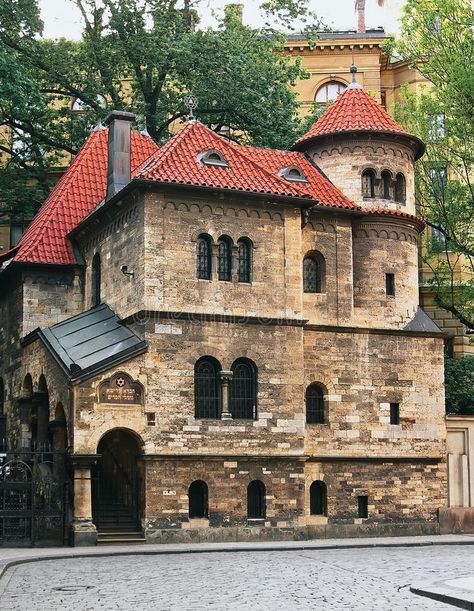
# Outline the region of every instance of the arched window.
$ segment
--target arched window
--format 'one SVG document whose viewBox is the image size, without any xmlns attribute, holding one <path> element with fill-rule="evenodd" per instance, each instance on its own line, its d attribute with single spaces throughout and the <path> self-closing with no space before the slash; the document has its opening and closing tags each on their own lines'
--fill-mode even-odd
<svg viewBox="0 0 474 611">
<path fill-rule="evenodd" d="M 199 236 L 197 244 L 197 277 L 200 279 L 210 280 L 212 272 L 212 241 L 210 236 L 204 234 Z"/>
<path fill-rule="evenodd" d="M 218 279 L 222 281 L 232 281 L 232 242 L 230 238 L 226 236 L 222 236 L 218 242 Z"/>
<path fill-rule="evenodd" d="M 318 384 L 312 384 L 307 388 L 305 397 L 306 409 L 306 422 L 309 424 L 324 424 L 326 420 L 325 418 L 324 391 Z"/>
<path fill-rule="evenodd" d="M 396 177 L 395 194 L 395 198 L 397 202 L 402 203 L 406 203 L 406 181 L 404 175 L 400 172 Z"/>
<path fill-rule="evenodd" d="M 363 172 L 362 177 L 362 196 L 366 198 L 375 198 L 375 173 L 373 169 L 368 169 Z"/>
<path fill-rule="evenodd" d="M 252 258 L 252 245 L 249 239 L 245 238 L 241 238 L 238 242 L 238 281 L 242 282 L 251 283 Z"/>
<path fill-rule="evenodd" d="M 381 175 L 382 179 L 382 186 L 383 190 L 382 195 L 383 199 L 390 199 L 392 198 L 391 193 L 392 189 L 391 191 L 392 176 L 391 172 L 387 170 L 384 170 Z"/>
<path fill-rule="evenodd" d="M 265 519 L 266 515 L 266 492 L 265 485 L 259 480 L 254 480 L 249 483 L 247 490 L 247 517 L 250 519 Z"/>
<path fill-rule="evenodd" d="M 191 483 L 188 491 L 189 507 L 189 518 L 208 518 L 208 487 L 206 483 L 200 479 Z"/>
<path fill-rule="evenodd" d="M 320 293 L 325 291 L 325 258 L 318 252 L 313 252 L 306 255 L 303 262 L 303 288 L 305 293 Z"/>
<path fill-rule="evenodd" d="M 324 105 L 335 100 L 338 96 L 346 87 L 346 85 L 338 81 L 329 81 L 323 85 L 318 89 L 316 93 L 315 98 L 316 103 L 320 105 Z"/>
<path fill-rule="evenodd" d="M 233 377 L 230 385 L 229 408 L 234 419 L 255 419 L 257 411 L 257 370 L 254 364 L 250 361 L 246 359 L 238 359 L 232 366 Z"/>
<path fill-rule="evenodd" d="M 101 261 L 100 256 L 97 252 L 93 258 L 92 262 L 91 285 L 91 302 L 93 307 L 100 305 L 101 301 Z"/>
<path fill-rule="evenodd" d="M 218 362 L 211 357 L 203 357 L 195 364 L 195 418 L 202 419 L 218 419 L 220 415 L 220 393 L 219 376 L 220 366 Z"/>
<path fill-rule="evenodd" d="M 325 483 L 321 481 L 314 481 L 310 487 L 310 514 L 314 515 L 327 516 L 327 489 Z"/>
</svg>

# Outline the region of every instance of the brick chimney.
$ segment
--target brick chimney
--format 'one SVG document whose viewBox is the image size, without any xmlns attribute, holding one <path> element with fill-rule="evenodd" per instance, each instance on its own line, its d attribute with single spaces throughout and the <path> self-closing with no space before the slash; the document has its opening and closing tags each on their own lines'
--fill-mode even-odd
<svg viewBox="0 0 474 611">
<path fill-rule="evenodd" d="M 109 126 L 108 145 L 108 162 L 107 183 L 106 200 L 108 200 L 125 187 L 131 181 L 131 125 L 135 118 L 135 114 L 122 111 L 112 111 L 105 120 L 105 124 Z"/>
<path fill-rule="evenodd" d="M 357 33 L 361 34 L 366 32 L 365 13 L 365 6 L 366 0 L 356 0 L 355 5 L 355 9 L 357 13 L 358 21 Z"/>
</svg>

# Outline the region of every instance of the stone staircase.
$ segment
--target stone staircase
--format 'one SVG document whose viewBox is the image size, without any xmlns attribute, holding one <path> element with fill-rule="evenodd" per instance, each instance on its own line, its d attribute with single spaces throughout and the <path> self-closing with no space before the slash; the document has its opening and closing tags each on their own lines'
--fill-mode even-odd
<svg viewBox="0 0 474 611">
<path fill-rule="evenodd" d="M 143 544 L 147 542 L 136 520 L 128 508 L 124 506 L 116 504 L 109 504 L 102 507 L 100 513 L 100 518 L 97 519 L 98 538 L 97 545 L 128 545 Z"/>
</svg>

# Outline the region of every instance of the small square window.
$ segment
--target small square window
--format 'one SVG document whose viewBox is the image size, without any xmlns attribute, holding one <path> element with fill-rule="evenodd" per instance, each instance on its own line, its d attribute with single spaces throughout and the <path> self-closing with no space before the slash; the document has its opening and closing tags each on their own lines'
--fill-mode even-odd
<svg viewBox="0 0 474 611">
<path fill-rule="evenodd" d="M 395 274 L 393 273 L 387 273 L 385 274 L 386 278 L 386 295 L 391 296 L 395 296 Z"/>
<path fill-rule="evenodd" d="M 390 403 L 390 424 L 393 425 L 399 425 L 400 423 L 400 410 L 399 403 Z"/>
<path fill-rule="evenodd" d="M 358 496 L 358 517 L 361 518 L 368 518 L 368 496 Z"/>
<path fill-rule="evenodd" d="M 147 426 L 156 426 L 156 414 L 153 412 L 149 412 L 147 413 L 146 414 L 147 422 Z"/>
</svg>

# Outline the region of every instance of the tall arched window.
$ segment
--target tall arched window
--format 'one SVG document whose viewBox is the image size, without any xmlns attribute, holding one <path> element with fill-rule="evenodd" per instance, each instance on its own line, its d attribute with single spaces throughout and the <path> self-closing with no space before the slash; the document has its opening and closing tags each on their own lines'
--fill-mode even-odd
<svg viewBox="0 0 474 611">
<path fill-rule="evenodd" d="M 315 96 L 315 100 L 318 105 L 324 105 L 335 100 L 338 96 L 346 87 L 346 85 L 338 81 L 329 81 L 320 87 L 317 91 Z"/>
<path fill-rule="evenodd" d="M 204 419 L 218 419 L 220 415 L 220 391 L 219 376 L 220 366 L 218 362 L 211 357 L 203 357 L 196 362 L 195 369 L 195 418 Z"/>
<path fill-rule="evenodd" d="M 197 277 L 200 279 L 210 280 L 212 272 L 212 241 L 210 236 L 204 234 L 199 236 L 197 244 Z"/>
<path fill-rule="evenodd" d="M 229 408 L 234 419 L 255 419 L 257 411 L 257 370 L 254 364 L 250 361 L 246 359 L 238 359 L 232 366 L 233 377 L 230 385 Z"/>
<path fill-rule="evenodd" d="M 222 281 L 232 281 L 232 240 L 226 236 L 222 236 L 218 242 L 218 279 Z"/>
<path fill-rule="evenodd" d="M 100 305 L 101 301 L 101 261 L 100 256 L 97 252 L 93 258 L 92 262 L 91 285 L 91 302 L 93 307 Z"/>
<path fill-rule="evenodd" d="M 266 515 L 266 489 L 264 484 L 259 480 L 254 480 L 249 483 L 247 490 L 247 517 L 250 519 L 265 519 Z"/>
<path fill-rule="evenodd" d="M 383 190 L 382 195 L 383 199 L 390 199 L 392 198 L 391 191 L 392 175 L 390 171 L 386 170 L 384 170 L 381 175 L 382 179 L 382 186 Z"/>
<path fill-rule="evenodd" d="M 324 390 L 320 385 L 313 383 L 307 388 L 305 397 L 306 409 L 306 422 L 309 424 L 322 424 L 326 422 L 324 399 Z"/>
<path fill-rule="evenodd" d="M 321 481 L 314 481 L 310 487 L 310 514 L 314 515 L 327 516 L 327 489 L 325 483 Z"/>
<path fill-rule="evenodd" d="M 400 172 L 396 177 L 395 194 L 395 198 L 397 202 L 402 203 L 406 203 L 406 181 L 404 175 Z"/>
<path fill-rule="evenodd" d="M 189 518 L 208 518 L 208 486 L 203 480 L 195 480 L 190 486 L 188 491 L 189 507 Z"/>
<path fill-rule="evenodd" d="M 320 293 L 325 291 L 325 260 L 321 253 L 314 251 L 306 255 L 303 262 L 303 288 L 305 293 Z"/>
<path fill-rule="evenodd" d="M 251 283 L 252 258 L 252 245 L 249 239 L 245 238 L 241 238 L 238 242 L 238 281 L 242 282 Z"/>
<path fill-rule="evenodd" d="M 363 172 L 362 177 L 362 196 L 366 198 L 375 198 L 375 171 L 371 169 L 368 169 Z"/>
</svg>

